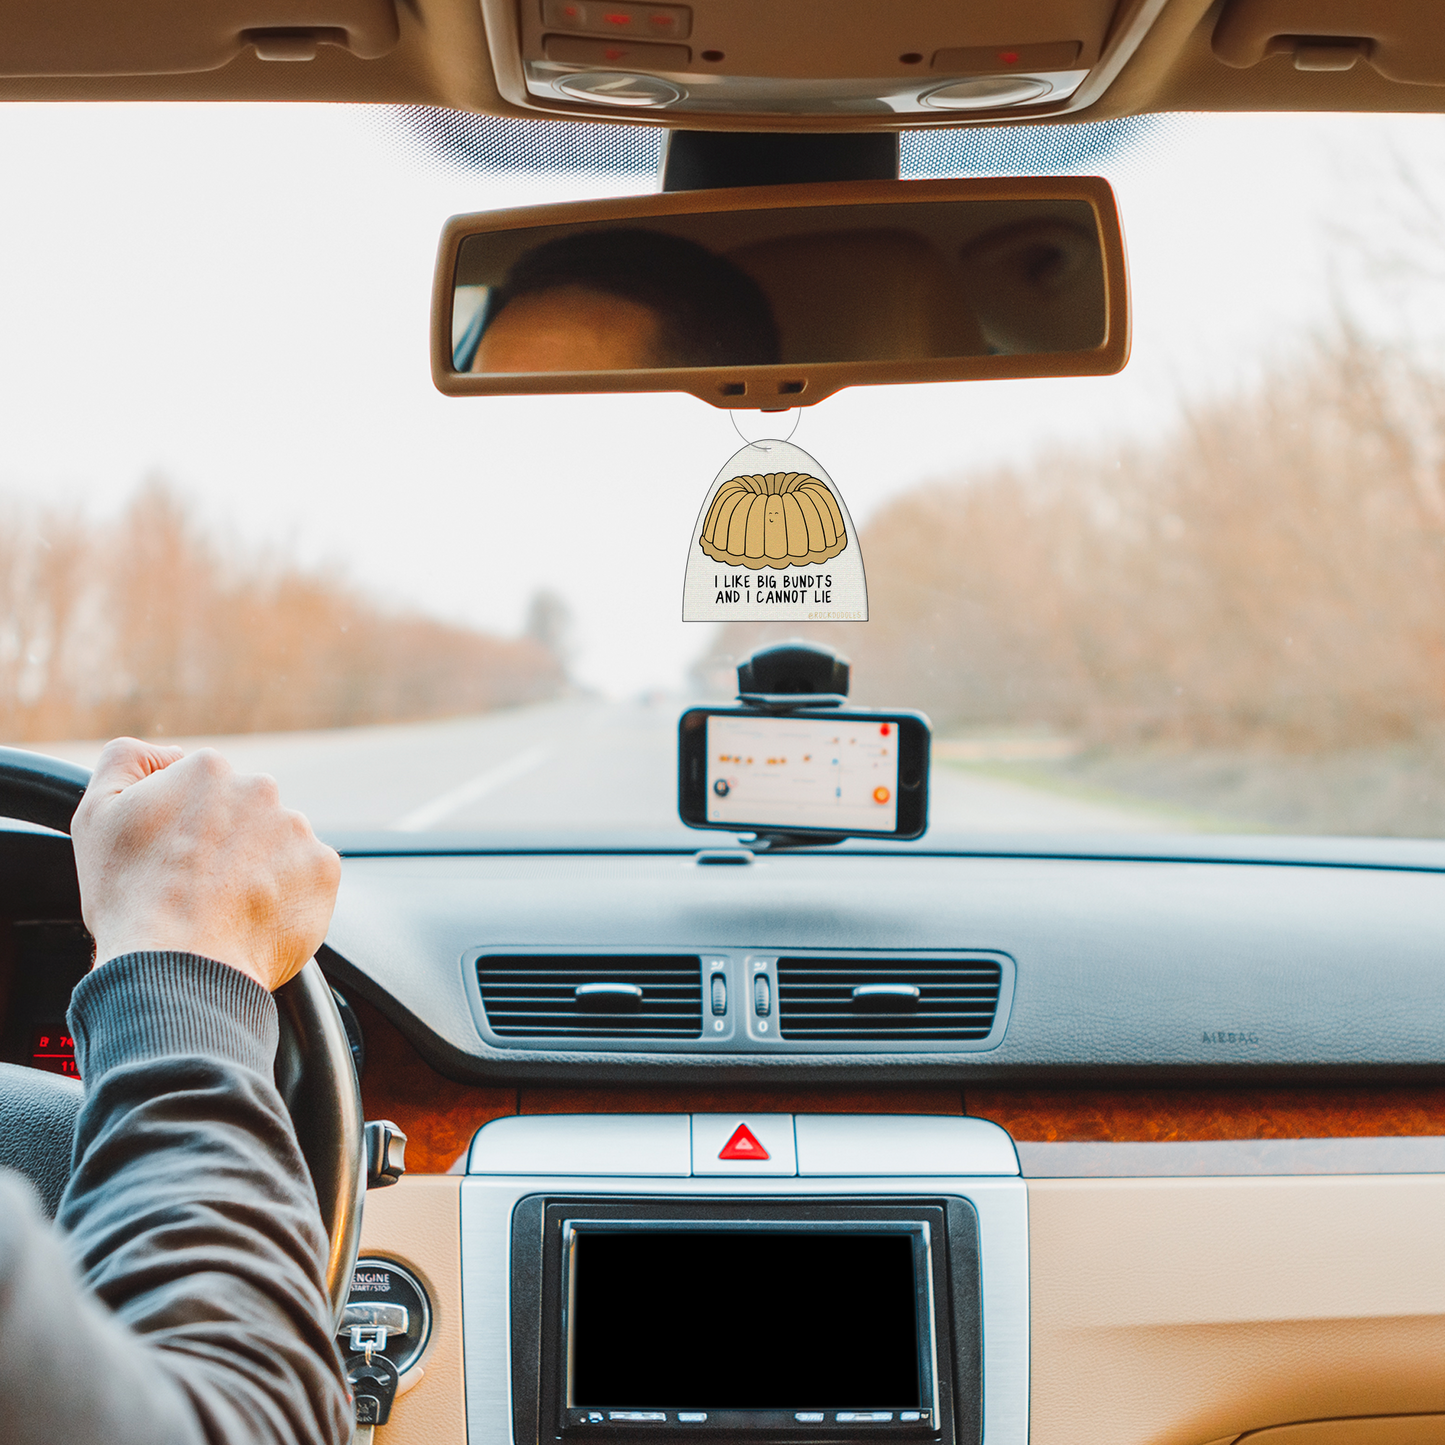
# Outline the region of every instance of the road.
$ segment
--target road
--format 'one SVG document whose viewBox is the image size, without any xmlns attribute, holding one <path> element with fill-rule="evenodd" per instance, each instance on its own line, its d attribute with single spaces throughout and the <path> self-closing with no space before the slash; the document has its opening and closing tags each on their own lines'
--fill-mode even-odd
<svg viewBox="0 0 1445 1445">
<path fill-rule="evenodd" d="M 268 772 L 278 780 L 284 801 L 306 813 L 321 834 L 376 829 L 411 831 L 483 829 L 656 829 L 676 826 L 676 700 L 626 704 L 584 699 L 436 722 L 315 732 L 181 740 L 184 746 L 215 745 L 241 770 Z M 1180 831 L 1179 823 L 1152 811 L 1083 800 L 945 764 L 934 767 L 930 815 L 931 831 L 1044 832 Z M 100 746 L 92 741 L 26 745 L 91 765 Z"/>
</svg>

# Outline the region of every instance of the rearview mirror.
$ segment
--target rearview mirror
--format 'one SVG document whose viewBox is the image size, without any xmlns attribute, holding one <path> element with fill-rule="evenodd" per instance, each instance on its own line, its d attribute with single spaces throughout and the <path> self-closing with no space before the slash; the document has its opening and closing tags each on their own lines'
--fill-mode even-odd
<svg viewBox="0 0 1445 1445">
<path fill-rule="evenodd" d="M 442 235 L 433 297 L 432 366 L 437 387 L 449 395 L 685 391 L 721 407 L 773 408 L 811 404 L 849 385 L 993 378 L 1108 374 L 1122 369 L 1128 355 L 1127 283 L 1122 237 L 1113 192 L 1105 180 L 1087 177 L 825 183 L 662 194 L 462 216 L 449 221 Z"/>
</svg>

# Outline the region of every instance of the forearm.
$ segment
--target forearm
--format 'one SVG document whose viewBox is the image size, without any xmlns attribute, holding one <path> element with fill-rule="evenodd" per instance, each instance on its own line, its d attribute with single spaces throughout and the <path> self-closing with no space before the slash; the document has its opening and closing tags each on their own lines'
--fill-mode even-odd
<svg viewBox="0 0 1445 1445">
<path fill-rule="evenodd" d="M 87 978 L 76 992 L 71 1019 L 86 1096 L 76 1131 L 75 1169 L 58 1214 L 78 1270 L 100 1301 L 130 1330 L 158 1379 L 157 1391 L 181 1399 L 189 1438 L 235 1445 L 342 1441 L 350 1435 L 349 1411 L 333 1342 L 324 1279 L 327 1246 L 309 1177 L 271 1074 L 277 1034 L 274 1003 L 262 987 L 225 965 L 187 955 L 159 954 L 112 960 Z"/>
<path fill-rule="evenodd" d="M 169 1374 L 158 1367 L 153 1354 L 82 1290 L 60 1238 L 36 1208 L 34 1194 L 19 1177 L 0 1172 L 0 1346 L 5 1364 L 0 1370 L 0 1437 L 38 1445 L 72 1445 L 103 1440 L 109 1445 L 197 1445 L 204 1440 L 196 1414 Z"/>
</svg>

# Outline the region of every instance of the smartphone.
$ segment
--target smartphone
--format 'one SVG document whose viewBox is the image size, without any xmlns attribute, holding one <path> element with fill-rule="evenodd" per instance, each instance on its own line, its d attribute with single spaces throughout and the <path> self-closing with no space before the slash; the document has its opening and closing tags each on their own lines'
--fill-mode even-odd
<svg viewBox="0 0 1445 1445">
<path fill-rule="evenodd" d="M 683 713 L 679 726 L 679 814 L 690 827 L 907 839 L 920 837 L 926 829 L 931 730 L 928 719 L 921 713 L 808 709 L 781 714 L 745 708 L 695 708 Z"/>
</svg>

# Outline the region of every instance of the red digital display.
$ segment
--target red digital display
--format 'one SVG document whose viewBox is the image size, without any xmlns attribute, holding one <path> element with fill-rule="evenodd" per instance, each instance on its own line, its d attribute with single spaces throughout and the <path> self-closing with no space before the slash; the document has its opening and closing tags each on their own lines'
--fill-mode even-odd
<svg viewBox="0 0 1445 1445">
<path fill-rule="evenodd" d="M 38 1027 L 32 1031 L 30 1057 L 31 1065 L 36 1068 L 70 1077 L 79 1078 L 75 1057 L 75 1046 L 73 1037 L 60 1028 Z"/>
</svg>

